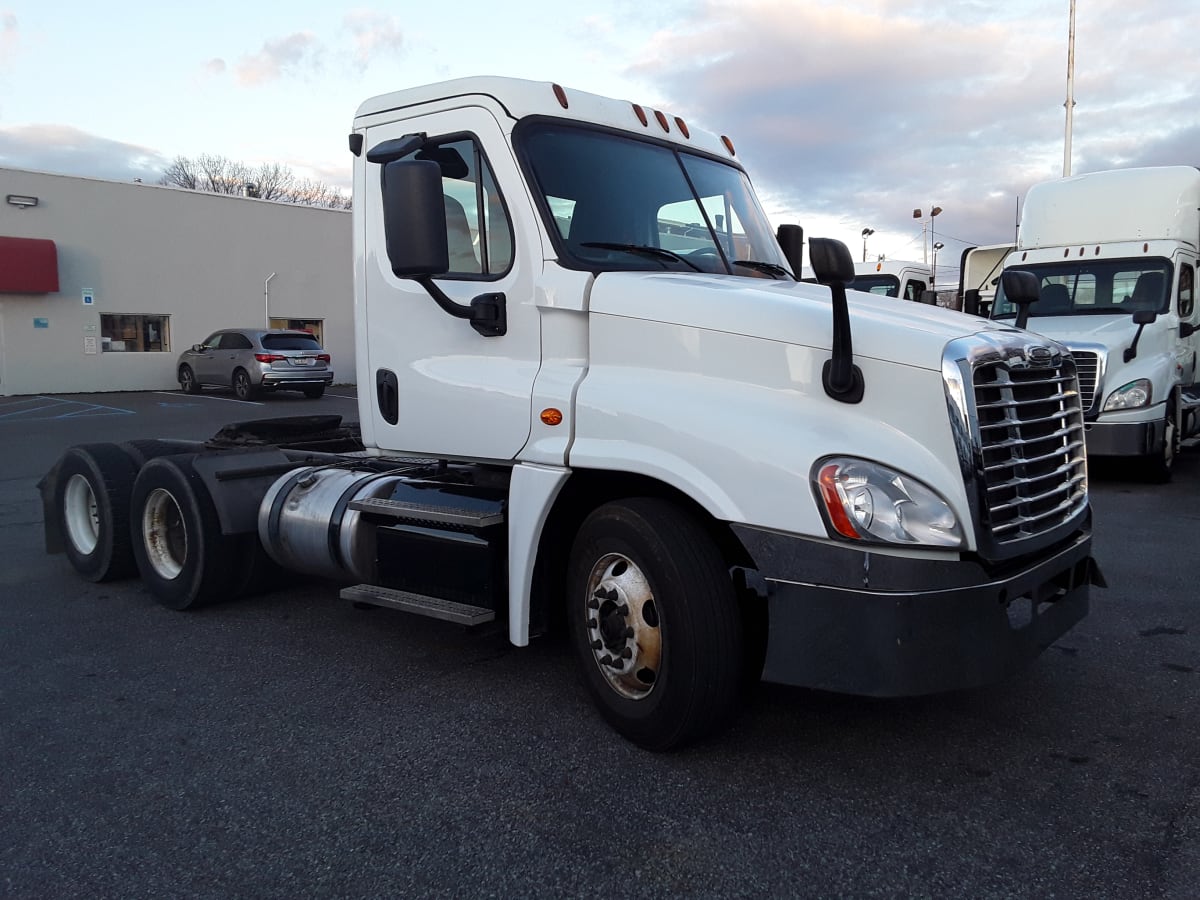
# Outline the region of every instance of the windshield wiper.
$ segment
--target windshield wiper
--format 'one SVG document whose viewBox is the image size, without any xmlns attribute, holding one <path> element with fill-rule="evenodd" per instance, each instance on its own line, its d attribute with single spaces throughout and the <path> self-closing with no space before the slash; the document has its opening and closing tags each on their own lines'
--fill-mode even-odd
<svg viewBox="0 0 1200 900">
<path fill-rule="evenodd" d="M 749 260 L 732 260 L 733 265 L 746 267 L 778 277 L 779 276 L 794 277 L 790 271 L 783 266 L 773 263 L 763 261 Z"/>
<path fill-rule="evenodd" d="M 613 242 L 583 242 L 578 246 L 593 248 L 617 250 L 685 263 L 694 270 L 698 272 L 704 271 L 693 262 L 678 254 L 660 247 Z"/>
</svg>

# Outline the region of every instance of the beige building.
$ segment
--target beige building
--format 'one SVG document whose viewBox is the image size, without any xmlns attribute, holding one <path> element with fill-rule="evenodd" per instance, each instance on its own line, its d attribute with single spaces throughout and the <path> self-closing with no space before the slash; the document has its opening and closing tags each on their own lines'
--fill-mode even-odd
<svg viewBox="0 0 1200 900">
<path fill-rule="evenodd" d="M 303 327 L 314 332 L 331 354 L 338 384 L 354 382 L 354 357 L 351 216 L 349 212 L 147 185 L 0 168 L 0 359 L 0 396 L 177 388 L 175 365 L 179 351 L 202 341 L 218 327 Z"/>
</svg>

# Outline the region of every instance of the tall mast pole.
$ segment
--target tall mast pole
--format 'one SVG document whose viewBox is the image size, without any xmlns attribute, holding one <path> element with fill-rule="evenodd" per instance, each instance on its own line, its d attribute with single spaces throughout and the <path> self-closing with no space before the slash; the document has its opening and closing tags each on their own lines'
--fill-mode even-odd
<svg viewBox="0 0 1200 900">
<path fill-rule="evenodd" d="M 1075 18 L 1076 0 L 1070 0 L 1069 40 L 1068 45 L 1067 74 L 1067 93 L 1065 105 L 1066 111 L 1063 174 L 1064 178 L 1071 175 L 1072 137 L 1073 111 L 1075 104 L 1073 96 L 1074 53 L 1075 39 Z"/>
</svg>

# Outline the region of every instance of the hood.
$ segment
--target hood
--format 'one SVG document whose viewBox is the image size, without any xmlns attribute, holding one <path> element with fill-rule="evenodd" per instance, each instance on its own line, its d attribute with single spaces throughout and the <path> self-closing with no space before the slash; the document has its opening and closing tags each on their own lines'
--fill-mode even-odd
<svg viewBox="0 0 1200 900">
<path fill-rule="evenodd" d="M 720 275 L 626 272 L 610 272 L 597 275 L 591 289 L 589 310 L 594 314 L 606 314 L 749 336 L 828 351 L 832 343 L 832 308 L 830 288 L 815 284 Z M 942 351 L 949 341 L 981 332 L 1012 331 L 1012 327 L 943 308 L 850 290 L 847 294 L 854 355 L 929 369 L 940 369 Z"/>
<path fill-rule="evenodd" d="M 1101 344 L 1110 350 L 1129 346 L 1138 328 L 1128 313 L 1120 314 L 1031 317 L 1025 326 L 1028 330 L 1066 344 L 1079 343 L 1090 343 Z M 1143 341 L 1155 329 L 1148 326 Z"/>
</svg>

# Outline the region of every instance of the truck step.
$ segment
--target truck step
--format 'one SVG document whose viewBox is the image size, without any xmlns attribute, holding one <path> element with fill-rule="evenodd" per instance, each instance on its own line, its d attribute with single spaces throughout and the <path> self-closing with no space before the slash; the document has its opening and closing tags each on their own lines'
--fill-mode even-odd
<svg viewBox="0 0 1200 900">
<path fill-rule="evenodd" d="M 481 625 L 495 620 L 494 610 L 375 585 L 361 584 L 341 589 L 340 598 L 354 602 L 384 607 L 469 626 Z"/>
<path fill-rule="evenodd" d="M 1186 389 L 1181 392 L 1182 407 L 1185 409 L 1191 409 L 1196 407 L 1200 407 L 1200 389 L 1193 388 L 1191 389 Z"/>
<path fill-rule="evenodd" d="M 399 501 L 381 498 L 354 500 L 349 504 L 350 508 L 364 513 L 412 522 L 423 522 L 464 526 L 481 528 L 502 523 L 504 518 L 501 512 L 481 512 L 471 509 L 429 505 L 406 501 Z"/>
</svg>

